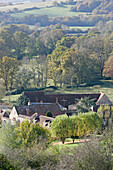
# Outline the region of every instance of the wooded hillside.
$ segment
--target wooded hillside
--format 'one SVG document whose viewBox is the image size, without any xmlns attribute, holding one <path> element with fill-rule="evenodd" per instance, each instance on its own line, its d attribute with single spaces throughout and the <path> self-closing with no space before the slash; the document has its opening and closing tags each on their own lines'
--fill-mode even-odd
<svg viewBox="0 0 113 170">
<path fill-rule="evenodd" d="M 95 14 L 107 14 L 113 11 L 113 0 L 86 0 L 82 1 L 77 1 L 76 5 L 74 7 L 73 6 L 71 10 L 77 12 L 93 12 Z"/>
</svg>

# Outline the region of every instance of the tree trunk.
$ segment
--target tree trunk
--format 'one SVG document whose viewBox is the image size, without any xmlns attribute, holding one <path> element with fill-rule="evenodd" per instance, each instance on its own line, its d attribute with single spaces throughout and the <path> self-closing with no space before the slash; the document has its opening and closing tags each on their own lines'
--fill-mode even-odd
<svg viewBox="0 0 113 170">
<path fill-rule="evenodd" d="M 37 87 L 40 87 L 40 73 L 38 71 L 38 76 Z"/>
<path fill-rule="evenodd" d="M 70 84 L 72 88 L 73 85 L 73 77 L 71 77 L 71 81 Z"/>
<path fill-rule="evenodd" d="M 63 145 L 65 143 L 65 139 L 63 138 L 61 140 Z"/>
<path fill-rule="evenodd" d="M 7 92 L 8 90 L 8 82 L 6 77 L 5 84 L 4 83 L 6 90 Z"/>
<path fill-rule="evenodd" d="M 11 90 L 12 90 L 13 84 L 13 78 L 11 78 L 10 89 Z"/>
<path fill-rule="evenodd" d="M 54 81 L 54 85 L 56 88 L 56 80 L 52 80 Z"/>
<path fill-rule="evenodd" d="M 102 75 L 100 75 L 102 79 L 103 75 L 103 68 L 100 69 L 100 74 Z"/>
</svg>

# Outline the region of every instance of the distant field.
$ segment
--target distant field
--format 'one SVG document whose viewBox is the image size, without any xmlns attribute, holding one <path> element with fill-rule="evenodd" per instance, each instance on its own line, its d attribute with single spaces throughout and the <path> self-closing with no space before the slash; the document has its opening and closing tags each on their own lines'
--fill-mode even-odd
<svg viewBox="0 0 113 170">
<path fill-rule="evenodd" d="M 72 26 L 74 27 L 69 27 L 67 28 L 71 30 L 72 29 L 79 29 L 83 31 L 85 31 L 94 27 L 84 27 L 74 26 L 76 27 Z M 46 27 L 41 27 L 37 28 L 37 26 L 33 25 L 29 25 L 29 28 L 35 30 L 39 29 L 37 30 L 42 30 Z"/>
<path fill-rule="evenodd" d="M 80 29 L 84 31 L 93 27 L 88 26 L 90 27 L 83 27 L 73 26 L 68 28 L 73 29 Z"/>
<path fill-rule="evenodd" d="M 70 10 L 72 6 L 73 5 L 67 5 L 64 7 L 47 7 L 34 10 L 26 11 L 21 12 L 12 14 L 11 15 L 16 18 L 20 18 L 26 15 L 32 15 L 30 14 L 35 15 L 48 15 L 50 17 L 57 17 L 55 16 L 60 17 L 70 16 L 68 17 L 77 16 L 78 14 L 82 14 L 86 15 L 88 13 L 82 12 L 70 12 Z"/>
<path fill-rule="evenodd" d="M 42 7 L 51 6 L 52 5 L 52 1 L 46 1 L 48 2 L 43 2 L 29 3 L 21 4 L 9 5 L 1 7 L 0 6 L 0 11 L 7 11 L 15 9 L 13 8 L 18 8 L 19 10 L 23 10 L 23 9 L 37 7 L 41 8 Z"/>
</svg>

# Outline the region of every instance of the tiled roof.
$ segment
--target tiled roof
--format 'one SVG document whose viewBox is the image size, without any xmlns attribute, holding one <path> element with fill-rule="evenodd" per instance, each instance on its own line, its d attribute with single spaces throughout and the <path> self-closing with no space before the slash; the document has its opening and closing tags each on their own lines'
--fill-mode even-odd
<svg viewBox="0 0 113 170">
<path fill-rule="evenodd" d="M 43 92 L 36 91 L 32 92 L 24 92 L 24 95 L 28 96 L 26 97 L 29 98 L 30 102 L 41 102 L 50 103 L 54 103 L 58 102 L 61 105 L 65 107 L 69 107 L 67 106 L 73 104 L 77 103 L 77 100 L 85 97 L 89 97 L 89 99 L 95 99 L 96 102 L 99 99 L 100 95 L 100 93 L 90 94 L 60 94 L 62 93 L 58 94 L 46 94 Z"/>
<path fill-rule="evenodd" d="M 54 115 L 52 116 L 56 116 L 63 113 L 63 112 L 60 108 L 58 104 L 59 103 L 52 103 L 48 104 L 44 103 L 46 104 L 42 103 L 40 103 L 38 104 L 25 106 L 17 107 L 16 108 L 18 115 L 19 115 L 23 116 L 22 115 L 31 117 L 34 113 L 38 113 L 40 115 L 44 115 L 49 111 Z"/>
<path fill-rule="evenodd" d="M 96 101 L 96 105 L 106 105 L 104 104 L 108 105 L 112 105 L 112 103 L 106 95 L 102 92 L 101 92 L 100 96 L 97 102 Z"/>
</svg>

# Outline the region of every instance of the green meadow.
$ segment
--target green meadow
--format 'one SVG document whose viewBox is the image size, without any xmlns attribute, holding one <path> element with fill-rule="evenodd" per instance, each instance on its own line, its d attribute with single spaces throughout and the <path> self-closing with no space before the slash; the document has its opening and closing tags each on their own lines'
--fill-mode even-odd
<svg viewBox="0 0 113 170">
<path fill-rule="evenodd" d="M 86 29 L 90 29 L 93 28 L 89 26 L 87 27 L 88 26 L 85 27 L 73 26 L 69 27 L 71 29 L 79 29 L 83 31 L 88 30 Z"/>
<path fill-rule="evenodd" d="M 27 15 L 36 15 L 34 16 L 39 15 L 48 15 L 50 17 L 63 17 L 67 16 L 69 17 L 76 16 L 80 14 L 82 14 L 86 15 L 88 13 L 82 12 L 71 12 L 70 10 L 72 6 L 73 5 L 66 5 L 63 7 L 46 7 L 34 10 L 23 11 L 21 12 L 12 14 L 13 17 L 17 18 L 21 18 Z"/>
</svg>

